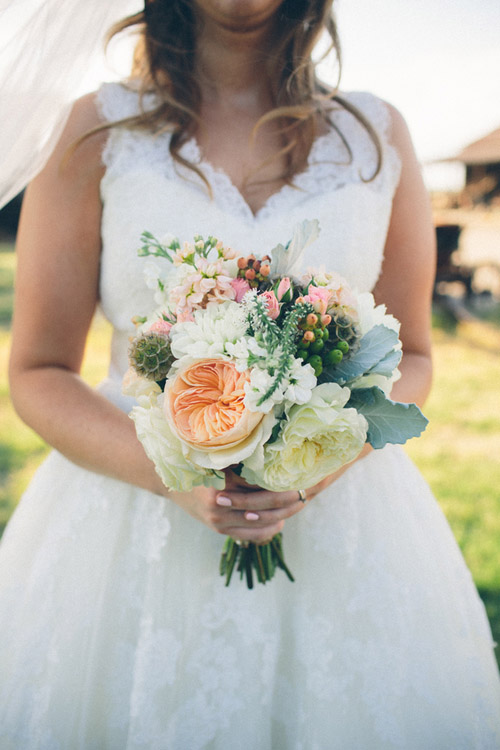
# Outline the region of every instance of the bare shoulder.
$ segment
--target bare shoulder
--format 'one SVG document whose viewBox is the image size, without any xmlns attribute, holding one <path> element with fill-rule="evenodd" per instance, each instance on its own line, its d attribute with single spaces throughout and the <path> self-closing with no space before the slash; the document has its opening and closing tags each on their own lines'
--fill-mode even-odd
<svg viewBox="0 0 500 750">
<path fill-rule="evenodd" d="M 418 161 L 408 125 L 402 113 L 392 104 L 384 100 L 382 100 L 389 113 L 390 121 L 389 140 L 398 152 L 403 163 L 410 161 L 411 162 L 417 163 Z"/>
<path fill-rule="evenodd" d="M 108 130 L 98 130 L 104 123 L 97 104 L 97 93 L 93 92 L 80 98 L 74 102 L 63 130 L 56 146 L 44 170 L 46 174 L 57 174 L 63 181 L 95 179 L 100 180 L 103 171 L 102 160 L 102 152 L 108 136 Z"/>
</svg>

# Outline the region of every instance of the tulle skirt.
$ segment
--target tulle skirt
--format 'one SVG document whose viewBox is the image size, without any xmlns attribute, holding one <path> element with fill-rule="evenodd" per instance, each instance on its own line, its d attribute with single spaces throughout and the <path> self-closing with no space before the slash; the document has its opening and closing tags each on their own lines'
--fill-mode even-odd
<svg viewBox="0 0 500 750">
<path fill-rule="evenodd" d="M 53 452 L 37 473 L 8 526 L 0 550 L 0 750 L 326 750 L 455 750 L 500 749 L 500 685 L 485 611 L 448 526 L 425 482 L 400 448 L 390 446 L 361 460 L 285 525 L 284 540 L 287 561 L 297 580 L 292 584 L 280 570 L 272 582 L 251 591 L 236 577 L 227 589 L 217 571 L 223 538 L 201 525 L 168 500 L 77 467 Z"/>
</svg>

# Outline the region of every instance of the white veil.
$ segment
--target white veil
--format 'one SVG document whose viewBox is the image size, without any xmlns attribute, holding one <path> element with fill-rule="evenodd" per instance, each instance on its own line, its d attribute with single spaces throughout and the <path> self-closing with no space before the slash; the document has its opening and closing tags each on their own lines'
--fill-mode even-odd
<svg viewBox="0 0 500 750">
<path fill-rule="evenodd" d="M 139 11 L 145 4 L 139 0 L 0 0 L 0 207 L 14 197 L 45 164 L 65 123 L 72 102 L 81 86 L 82 79 L 102 65 L 105 34 L 113 23 L 128 15 Z"/>
</svg>

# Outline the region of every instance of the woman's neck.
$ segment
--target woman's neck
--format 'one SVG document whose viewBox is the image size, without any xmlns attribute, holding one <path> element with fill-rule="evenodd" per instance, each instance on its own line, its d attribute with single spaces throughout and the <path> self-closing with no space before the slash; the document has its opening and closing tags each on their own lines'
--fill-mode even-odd
<svg viewBox="0 0 500 750">
<path fill-rule="evenodd" d="M 271 39 L 273 38 L 274 23 L 269 21 L 264 24 L 231 28 L 208 18 L 203 20 L 203 26 L 197 44 L 196 70 L 199 83 L 204 99 L 217 100 L 232 98 L 245 98 L 249 96 L 260 100 L 269 98 L 271 89 L 269 77 L 269 55 L 267 50 L 272 49 Z"/>
</svg>

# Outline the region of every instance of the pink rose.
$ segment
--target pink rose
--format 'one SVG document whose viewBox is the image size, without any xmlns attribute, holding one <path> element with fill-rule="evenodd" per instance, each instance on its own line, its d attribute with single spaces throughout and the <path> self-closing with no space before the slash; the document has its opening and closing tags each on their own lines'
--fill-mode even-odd
<svg viewBox="0 0 500 750">
<path fill-rule="evenodd" d="M 242 278 L 236 278 L 231 280 L 231 285 L 235 293 L 235 301 L 239 303 L 250 289 L 250 286 L 246 280 Z"/>
<path fill-rule="evenodd" d="M 152 325 L 148 330 L 152 332 L 168 336 L 172 327 L 172 323 L 160 318 L 152 324 Z"/>
<path fill-rule="evenodd" d="M 177 322 L 181 323 L 182 322 L 194 322 L 194 317 L 191 310 L 187 309 L 183 309 L 177 313 Z"/>
<path fill-rule="evenodd" d="M 261 293 L 257 296 L 265 301 L 269 317 L 273 320 L 277 318 L 280 312 L 280 306 L 277 298 L 273 291 L 269 290 Z"/>
<path fill-rule="evenodd" d="M 331 290 L 325 287 L 318 287 L 311 285 L 308 290 L 308 294 L 303 297 L 304 301 L 310 302 L 317 313 L 324 314 L 328 308 L 328 304 L 332 295 Z"/>
<path fill-rule="evenodd" d="M 289 277 L 285 277 L 280 280 L 276 292 L 277 299 L 280 301 L 284 301 L 283 299 L 287 293 L 291 288 L 291 283 Z M 291 295 L 289 300 L 288 297 L 286 301 L 291 301 Z"/>
</svg>

